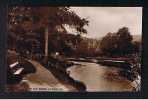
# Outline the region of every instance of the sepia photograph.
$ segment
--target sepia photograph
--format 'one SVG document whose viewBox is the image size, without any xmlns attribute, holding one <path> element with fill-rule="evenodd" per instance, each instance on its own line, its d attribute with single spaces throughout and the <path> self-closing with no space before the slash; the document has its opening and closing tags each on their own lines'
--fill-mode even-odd
<svg viewBox="0 0 148 100">
<path fill-rule="evenodd" d="M 142 7 L 86 7 L 64 6 L 8 6 L 8 18 L 7 31 L 8 29 L 7 40 L 6 56 L 7 64 L 7 77 L 6 92 L 76 92 L 136 92 L 141 91 L 141 63 L 142 41 Z"/>
</svg>

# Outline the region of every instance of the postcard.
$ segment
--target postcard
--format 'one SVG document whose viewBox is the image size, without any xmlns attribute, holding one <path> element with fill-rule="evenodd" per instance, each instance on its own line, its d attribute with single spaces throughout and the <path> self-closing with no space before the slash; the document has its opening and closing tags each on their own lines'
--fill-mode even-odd
<svg viewBox="0 0 148 100">
<path fill-rule="evenodd" d="M 6 56 L 7 60 L 7 81 L 6 92 L 39 92 L 43 91 L 50 92 L 128 92 L 141 91 L 141 66 L 142 34 L 142 7 L 92 7 L 58 6 L 8 6 L 8 28 Z"/>
</svg>

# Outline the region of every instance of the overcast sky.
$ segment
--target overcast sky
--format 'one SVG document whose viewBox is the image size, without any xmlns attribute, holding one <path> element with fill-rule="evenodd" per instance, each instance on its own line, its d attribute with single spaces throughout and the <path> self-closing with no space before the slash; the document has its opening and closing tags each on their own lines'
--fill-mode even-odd
<svg viewBox="0 0 148 100">
<path fill-rule="evenodd" d="M 142 32 L 142 8 L 140 7 L 70 7 L 80 16 L 86 18 L 89 20 L 89 26 L 86 27 L 86 28 L 88 31 L 87 37 L 95 38 L 99 38 L 105 35 L 109 32 L 115 32 L 119 30 L 117 29 L 124 27 L 124 26 L 129 27 L 129 31 L 134 35 L 137 34 L 141 34 Z"/>
</svg>

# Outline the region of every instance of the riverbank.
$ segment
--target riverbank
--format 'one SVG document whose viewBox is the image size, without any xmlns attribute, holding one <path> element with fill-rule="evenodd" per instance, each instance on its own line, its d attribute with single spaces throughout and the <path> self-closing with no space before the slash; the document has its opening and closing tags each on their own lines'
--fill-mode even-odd
<svg viewBox="0 0 148 100">
<path fill-rule="evenodd" d="M 29 83 L 30 91 L 60 91 L 67 92 L 65 91 L 70 92 L 79 91 L 78 87 L 75 87 L 77 86 L 73 83 L 72 85 L 72 81 L 66 81 L 69 79 L 65 79 L 68 77 L 64 78 L 66 77 L 62 74 L 57 74 L 56 70 L 52 69 L 52 68 L 48 70 L 40 64 L 38 62 L 34 61 L 29 61 L 36 67 L 37 71 L 35 74 L 28 74 L 25 78 L 25 80 L 27 80 L 28 85 Z"/>
<path fill-rule="evenodd" d="M 124 69 L 129 70 L 131 70 L 133 66 L 132 67 L 132 63 L 128 62 L 131 60 L 127 60 L 128 58 L 125 60 L 126 59 L 123 60 L 119 58 L 120 59 L 116 58 L 101 58 L 103 59 L 96 57 L 92 58 L 67 58 L 67 60 L 72 61 L 84 62 L 95 63 L 100 64 L 106 66 L 112 66 Z"/>
<path fill-rule="evenodd" d="M 44 65 L 45 67 L 46 68 L 51 71 L 52 74 L 63 84 L 68 87 L 72 87 L 71 86 L 75 88 L 77 92 L 78 91 L 81 92 L 85 92 L 86 91 L 86 87 L 85 84 L 82 83 L 82 82 L 75 80 L 69 76 L 69 74 L 66 69 L 72 66 L 71 64 L 71 66 L 63 67 L 61 66 L 63 65 L 59 65 L 55 66 L 57 65 L 52 66 L 48 65 Z M 75 92 L 75 91 L 71 91 L 74 92 Z"/>
<path fill-rule="evenodd" d="M 99 64 L 97 59 L 91 58 L 86 58 L 88 59 L 82 58 L 77 59 L 75 58 L 70 58 L 60 60 L 56 59 L 52 59 L 50 58 L 47 64 L 39 63 L 40 61 L 29 60 L 29 62 L 33 64 L 36 69 L 36 72 L 31 74 L 29 74 L 22 80 L 27 80 L 25 81 L 28 85 L 29 91 L 50 91 L 74 92 L 78 92 L 93 91 L 91 92 L 98 91 L 132 91 L 134 86 L 130 85 L 132 84 L 131 81 L 128 80 L 123 77 L 121 77 L 119 73 L 120 73 L 119 67 L 113 66 L 108 66 Z M 114 61 L 105 59 L 107 60 L 102 59 L 102 61 Z M 115 62 L 119 62 L 121 61 L 117 61 Z M 107 86 L 109 85 L 110 87 Z"/>
</svg>

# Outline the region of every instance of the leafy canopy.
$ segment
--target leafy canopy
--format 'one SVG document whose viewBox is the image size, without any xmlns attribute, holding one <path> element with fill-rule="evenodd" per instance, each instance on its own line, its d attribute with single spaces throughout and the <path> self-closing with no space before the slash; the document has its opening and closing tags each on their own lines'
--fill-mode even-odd
<svg viewBox="0 0 148 100">
<path fill-rule="evenodd" d="M 64 25 L 68 25 L 73 28 L 74 28 L 80 33 L 87 33 L 86 29 L 83 27 L 86 25 L 88 25 L 88 20 L 87 20 L 84 18 L 82 18 L 79 16 L 73 11 L 72 11 L 70 7 L 10 7 L 9 10 L 9 29 L 10 27 L 11 31 L 15 31 L 19 32 L 17 31 L 20 29 L 22 33 L 22 30 L 28 32 L 36 30 L 42 27 L 48 27 L 50 32 L 52 33 L 56 31 L 55 28 L 57 26 L 62 26 L 60 27 L 64 28 Z M 18 30 L 18 26 L 19 28 Z"/>
</svg>

